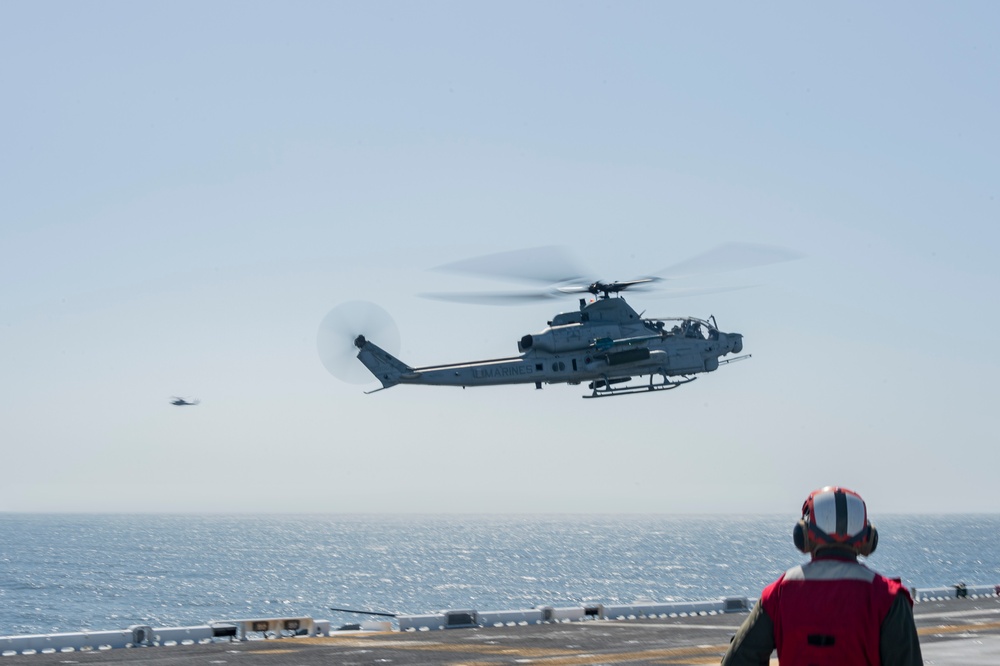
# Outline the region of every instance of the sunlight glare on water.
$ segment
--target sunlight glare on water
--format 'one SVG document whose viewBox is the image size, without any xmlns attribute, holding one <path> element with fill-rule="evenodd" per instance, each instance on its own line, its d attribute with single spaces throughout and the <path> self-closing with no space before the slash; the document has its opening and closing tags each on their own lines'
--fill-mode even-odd
<svg viewBox="0 0 1000 666">
<path fill-rule="evenodd" d="M 791 545 L 792 516 L 665 516 L 661 515 L 543 516 L 495 516 L 325 515 L 263 516 L 55 515 L 0 514 L 0 635 L 123 628 L 136 623 L 160 627 L 196 625 L 216 619 L 305 615 L 338 623 L 358 622 L 359 615 L 330 612 L 329 607 L 416 614 L 448 609 L 503 610 L 602 603 L 714 599 L 725 596 L 754 596 L 781 572 L 805 559 Z M 882 537 L 870 565 L 912 587 L 1000 582 L 1000 557 L 993 541 L 1000 525 L 997 516 L 890 516 L 877 523 Z"/>
</svg>

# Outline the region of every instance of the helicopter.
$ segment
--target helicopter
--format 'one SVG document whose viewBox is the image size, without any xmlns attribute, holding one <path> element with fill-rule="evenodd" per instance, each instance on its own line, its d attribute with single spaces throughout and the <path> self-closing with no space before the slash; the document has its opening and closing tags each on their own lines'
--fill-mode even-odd
<svg viewBox="0 0 1000 666">
<path fill-rule="evenodd" d="M 196 398 L 192 400 L 189 400 L 182 397 L 173 396 L 170 400 L 172 405 L 179 406 L 195 406 L 200 404 L 200 400 Z"/>
<path fill-rule="evenodd" d="M 743 355 L 743 335 L 721 331 L 714 317 L 644 317 L 627 303 L 621 292 L 646 288 L 664 279 L 659 277 L 643 277 L 625 281 L 579 283 L 575 277 L 545 278 L 559 284 L 535 295 L 544 298 L 568 294 L 590 294 L 590 298 L 580 298 L 578 310 L 556 314 L 541 332 L 525 335 L 516 342 L 519 355 L 474 361 L 415 367 L 405 363 L 360 332 L 353 336 L 354 356 L 383 385 L 369 394 L 402 384 L 472 387 L 515 384 L 533 384 L 537 390 L 546 384 L 586 385 L 590 392 L 581 397 L 595 398 L 672 390 L 695 380 L 699 374 L 713 372 L 722 366 L 750 358 L 749 354 Z M 727 244 L 683 264 L 684 269 L 716 263 L 721 257 L 750 253 L 750 262 L 745 255 L 738 263 L 757 265 L 797 258 L 788 251 L 745 244 Z M 550 248 L 537 248 L 532 255 L 505 253 L 454 264 L 444 268 L 492 273 L 490 258 L 515 256 L 532 264 L 550 255 Z M 319 340 L 320 354 L 330 371 L 338 375 L 327 349 L 336 308 L 321 325 Z M 476 302 L 463 294 L 443 299 Z M 523 294 L 514 294 L 511 299 L 520 300 Z M 546 275 L 567 275 L 565 271 Z"/>
</svg>

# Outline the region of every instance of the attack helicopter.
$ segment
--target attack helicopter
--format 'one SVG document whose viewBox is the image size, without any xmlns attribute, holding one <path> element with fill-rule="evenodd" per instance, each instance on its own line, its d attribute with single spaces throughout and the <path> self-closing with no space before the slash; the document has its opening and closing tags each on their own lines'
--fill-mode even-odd
<svg viewBox="0 0 1000 666">
<path fill-rule="evenodd" d="M 177 406 L 196 406 L 200 404 L 200 400 L 196 398 L 191 400 L 181 397 L 176 396 L 172 396 L 170 400 L 170 404 Z"/>
<path fill-rule="evenodd" d="M 525 335 L 516 342 L 519 355 L 475 361 L 412 367 L 370 339 L 364 330 L 352 332 L 355 358 L 383 385 L 369 394 L 402 384 L 472 387 L 514 384 L 533 384 L 537 390 L 546 384 L 586 385 L 590 392 L 581 397 L 594 398 L 671 390 L 696 380 L 699 374 L 713 372 L 722 366 L 751 357 L 743 354 L 743 335 L 720 330 L 714 317 L 644 317 L 629 305 L 621 294 L 627 290 L 641 290 L 665 279 L 661 277 L 644 277 L 623 281 L 581 283 L 576 277 L 554 279 L 555 285 L 536 295 L 543 298 L 572 294 L 590 294 L 579 299 L 579 310 L 556 314 L 541 332 Z M 344 313 L 334 308 L 321 325 L 318 342 L 321 357 L 332 374 L 339 374 L 331 348 L 348 329 L 341 320 Z M 729 243 L 701 256 L 698 263 L 704 266 L 734 252 L 734 244 L 742 251 L 753 250 L 755 265 L 797 258 L 785 250 Z M 487 268 L 496 257 L 510 258 L 510 252 L 441 267 L 447 270 L 493 272 Z M 435 294 L 426 296 L 462 302 L 476 302 L 476 296 Z M 389 316 L 371 303 L 369 313 L 385 321 Z M 539 248 L 531 252 L 548 254 L 553 248 Z M 522 294 L 512 294 L 510 299 L 521 300 Z M 357 310 L 359 303 L 344 304 Z M 495 294 L 478 302 L 495 300 Z M 691 260 L 682 265 L 691 268 Z"/>
</svg>

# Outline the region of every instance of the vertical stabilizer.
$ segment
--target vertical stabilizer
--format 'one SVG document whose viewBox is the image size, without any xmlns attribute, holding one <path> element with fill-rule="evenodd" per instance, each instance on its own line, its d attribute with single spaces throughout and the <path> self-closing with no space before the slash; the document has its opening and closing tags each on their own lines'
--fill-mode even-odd
<svg viewBox="0 0 1000 666">
<path fill-rule="evenodd" d="M 360 350 L 357 357 L 382 384 L 383 388 L 389 388 L 399 383 L 404 375 L 413 374 L 413 369 L 401 361 L 362 336 L 358 336 L 354 343 Z"/>
</svg>

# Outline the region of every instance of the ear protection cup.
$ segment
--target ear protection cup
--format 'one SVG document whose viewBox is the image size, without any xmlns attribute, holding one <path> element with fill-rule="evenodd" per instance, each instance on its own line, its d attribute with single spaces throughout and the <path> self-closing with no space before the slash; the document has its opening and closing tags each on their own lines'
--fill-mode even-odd
<svg viewBox="0 0 1000 666">
<path fill-rule="evenodd" d="M 868 524 L 867 527 L 867 538 L 863 544 L 858 549 L 859 554 L 866 557 L 873 553 L 876 550 L 878 542 L 878 532 L 874 525 Z"/>
<path fill-rule="evenodd" d="M 804 553 L 810 553 L 810 546 L 808 532 L 808 528 L 804 520 L 799 520 L 793 528 L 793 542 L 797 549 Z"/>
</svg>

